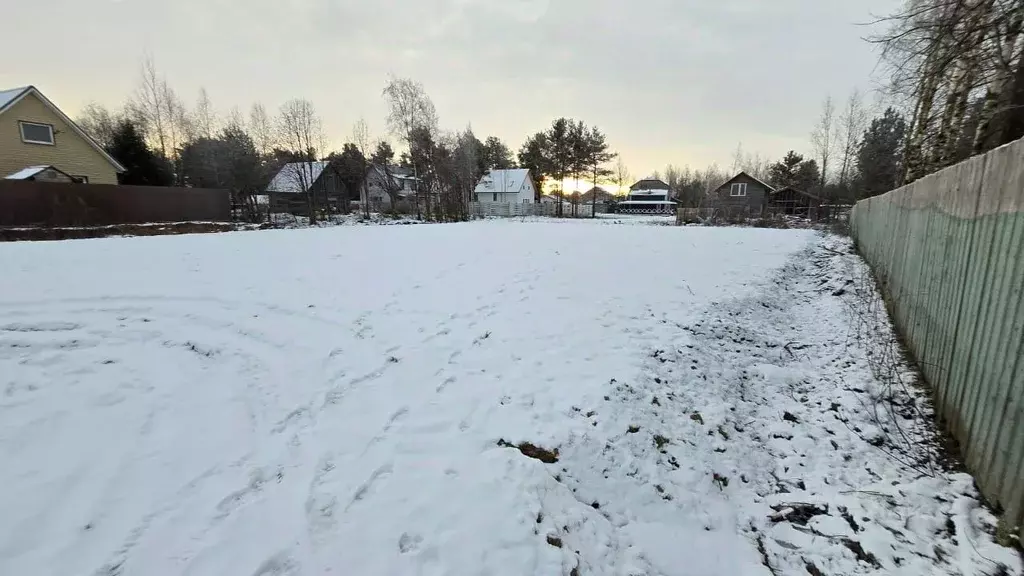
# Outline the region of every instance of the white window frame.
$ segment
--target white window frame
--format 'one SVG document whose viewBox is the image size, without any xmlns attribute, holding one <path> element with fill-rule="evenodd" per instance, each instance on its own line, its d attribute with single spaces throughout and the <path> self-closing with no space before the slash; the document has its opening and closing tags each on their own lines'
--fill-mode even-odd
<svg viewBox="0 0 1024 576">
<path fill-rule="evenodd" d="M 499 201 L 497 192 L 493 193 L 493 202 L 497 202 Z"/>
<path fill-rule="evenodd" d="M 747 183 L 732 183 L 730 187 L 730 197 L 747 197 Z"/>
<path fill-rule="evenodd" d="M 32 144 L 46 145 L 55 146 L 55 137 L 53 125 L 44 123 L 24 121 L 19 121 L 19 130 L 22 142 Z M 33 140 L 26 138 L 23 127 L 27 125 L 31 126 L 46 127 L 49 131 L 50 137 L 50 141 L 43 141 Z"/>
</svg>

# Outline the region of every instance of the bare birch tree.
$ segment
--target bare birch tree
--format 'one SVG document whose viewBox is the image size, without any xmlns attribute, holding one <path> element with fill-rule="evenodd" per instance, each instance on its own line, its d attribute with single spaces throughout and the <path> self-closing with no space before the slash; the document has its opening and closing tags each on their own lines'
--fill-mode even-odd
<svg viewBox="0 0 1024 576">
<path fill-rule="evenodd" d="M 838 127 L 834 102 L 831 96 L 827 96 L 822 105 L 821 115 L 811 134 L 812 145 L 820 164 L 820 179 L 819 188 L 823 191 L 827 181 L 830 164 L 834 154 L 838 137 Z"/>
<path fill-rule="evenodd" d="M 882 61 L 890 74 L 889 93 L 902 100 L 910 118 L 903 156 L 906 182 L 962 159 L 969 151 L 982 152 L 1006 142 L 1011 133 L 1006 130 L 1013 111 L 1024 102 L 1024 91 L 1017 92 L 1018 85 L 1024 89 L 1024 74 L 1018 83 L 1016 71 L 1020 69 L 1024 47 L 1024 3 L 1019 0 L 905 0 L 901 10 L 876 22 L 887 26 L 885 32 L 870 39 L 882 46 Z"/>
<path fill-rule="evenodd" d="M 293 99 L 281 106 L 278 122 L 278 133 L 280 143 L 301 159 L 292 174 L 296 188 L 305 195 L 311 224 L 316 224 L 319 203 L 317 192 L 314 188 L 317 174 L 316 169 L 317 153 L 323 151 L 325 140 L 321 121 L 310 101 L 302 99 Z"/>
<path fill-rule="evenodd" d="M 421 84 L 410 79 L 391 77 L 386 84 L 382 93 L 388 105 L 389 111 L 387 123 L 390 130 L 408 145 L 410 159 L 414 154 L 414 137 L 417 130 L 425 130 L 432 135 L 436 133 L 438 121 L 435 107 Z M 429 195 L 422 198 L 429 216 Z M 418 196 L 424 195 L 423 187 L 417 185 Z M 414 177 L 419 181 L 419 175 L 414 164 Z M 417 202 L 417 216 L 420 216 L 420 202 Z"/>
<path fill-rule="evenodd" d="M 839 120 L 841 133 L 840 138 L 840 173 L 838 182 L 839 186 L 846 186 L 852 177 L 861 138 L 866 128 L 867 118 L 867 113 L 860 91 L 855 89 L 850 94 L 845 108 Z"/>
<path fill-rule="evenodd" d="M 169 135 L 172 113 L 167 98 L 168 88 L 165 79 L 158 74 L 152 56 L 146 56 L 143 61 L 140 78 L 140 82 L 130 106 L 133 114 L 143 127 L 147 135 L 157 147 L 164 158 L 168 158 Z"/>
<path fill-rule="evenodd" d="M 369 166 L 365 162 L 372 152 L 370 148 L 371 137 L 369 127 L 364 118 L 360 118 L 354 125 L 352 129 L 352 141 L 359 151 L 364 163 L 362 167 L 362 179 L 360 185 L 360 201 L 363 208 L 363 216 L 368 219 L 370 216 L 370 202 L 367 183 L 367 178 Z"/>
<path fill-rule="evenodd" d="M 264 106 L 258 102 L 252 105 L 249 117 L 249 132 L 253 140 L 255 147 L 261 156 L 267 156 L 271 152 L 274 138 L 274 132 Z"/>
<path fill-rule="evenodd" d="M 192 121 L 196 136 L 203 138 L 212 139 L 218 129 L 218 120 L 207 92 L 205 88 L 201 88 L 197 100 L 195 108 L 192 114 Z"/>
<path fill-rule="evenodd" d="M 122 113 L 113 113 L 107 108 L 94 102 L 89 102 L 82 110 L 76 119 L 76 123 L 88 134 L 102 146 L 106 147 L 110 145 Z"/>
<path fill-rule="evenodd" d="M 621 155 L 616 155 L 616 163 L 614 169 L 614 176 L 618 188 L 616 196 L 622 195 L 622 190 L 630 185 L 630 181 L 632 177 L 630 172 Z"/>
</svg>

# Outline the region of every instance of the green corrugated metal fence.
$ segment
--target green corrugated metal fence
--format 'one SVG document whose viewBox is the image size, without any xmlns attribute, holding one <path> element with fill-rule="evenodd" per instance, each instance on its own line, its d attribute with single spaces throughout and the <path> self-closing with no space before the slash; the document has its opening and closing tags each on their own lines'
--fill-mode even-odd
<svg viewBox="0 0 1024 576">
<path fill-rule="evenodd" d="M 851 225 L 859 250 L 872 267 L 891 306 L 894 321 L 934 391 L 937 414 L 962 447 L 964 459 L 987 499 L 1004 508 L 1010 525 L 1021 526 L 1024 513 L 1024 320 L 1024 139 L 929 176 L 887 194 L 859 202 L 851 214 Z"/>
</svg>

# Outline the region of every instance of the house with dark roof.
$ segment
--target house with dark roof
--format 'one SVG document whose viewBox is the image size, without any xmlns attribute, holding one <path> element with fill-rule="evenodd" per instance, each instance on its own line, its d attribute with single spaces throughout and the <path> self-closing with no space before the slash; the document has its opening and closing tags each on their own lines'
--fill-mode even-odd
<svg viewBox="0 0 1024 576">
<path fill-rule="evenodd" d="M 747 207 L 753 210 L 759 210 L 765 206 L 767 202 L 768 195 L 776 190 L 771 185 L 745 172 L 741 172 L 725 182 L 712 192 L 710 200 L 717 205 L 725 207 Z"/>
<path fill-rule="evenodd" d="M 103 184 L 117 184 L 117 175 L 126 169 L 33 85 L 7 90 L 0 90 L 0 176 L 19 174 L 24 170 L 45 167 L 53 168 L 70 177 L 70 181 Z M 47 174 L 36 170 L 32 175 L 37 180 L 43 180 Z"/>
<path fill-rule="evenodd" d="M 267 198 L 275 211 L 286 211 L 295 214 L 307 214 L 310 197 L 315 196 L 318 204 L 325 202 L 332 205 L 346 198 L 347 191 L 336 170 L 326 161 L 313 161 L 311 162 L 294 162 L 283 165 L 266 188 Z"/>
<path fill-rule="evenodd" d="M 597 186 L 595 186 L 581 195 L 580 199 L 582 203 L 587 204 L 594 202 L 596 200 L 597 203 L 604 203 L 616 200 L 615 195 Z"/>
</svg>

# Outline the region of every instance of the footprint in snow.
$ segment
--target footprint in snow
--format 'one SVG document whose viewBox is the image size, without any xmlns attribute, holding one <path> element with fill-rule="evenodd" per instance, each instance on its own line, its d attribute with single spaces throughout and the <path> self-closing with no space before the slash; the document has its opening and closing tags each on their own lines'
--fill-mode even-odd
<svg viewBox="0 0 1024 576">
<path fill-rule="evenodd" d="M 418 550 L 423 540 L 422 536 L 418 534 L 403 533 L 399 539 L 398 543 L 399 551 L 403 554 L 414 552 Z"/>
</svg>

